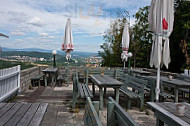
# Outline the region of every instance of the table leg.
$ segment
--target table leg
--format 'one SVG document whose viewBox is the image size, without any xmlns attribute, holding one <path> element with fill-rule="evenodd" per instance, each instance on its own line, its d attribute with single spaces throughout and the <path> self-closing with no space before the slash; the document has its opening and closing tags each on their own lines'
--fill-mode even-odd
<svg viewBox="0 0 190 126">
<path fill-rule="evenodd" d="M 94 97 L 95 95 L 95 85 L 96 84 L 92 83 L 92 91 Z"/>
<path fill-rule="evenodd" d="M 189 104 L 190 102 L 190 88 L 189 90 Z"/>
<path fill-rule="evenodd" d="M 107 88 L 105 86 L 104 88 L 104 97 L 106 97 L 106 92 Z"/>
<path fill-rule="evenodd" d="M 45 83 L 45 87 L 47 87 L 47 75 L 45 73 L 44 77 L 45 75 L 44 79 Z"/>
<path fill-rule="evenodd" d="M 174 101 L 177 102 L 178 102 L 178 88 L 175 88 L 174 91 L 174 97 L 175 97 Z"/>
<path fill-rule="evenodd" d="M 116 102 L 120 103 L 119 102 L 119 88 L 115 88 L 115 98 Z"/>
<path fill-rule="evenodd" d="M 100 97 L 99 95 L 100 99 L 100 110 L 103 110 L 103 92 L 102 87 L 99 87 L 99 93 Z"/>
<path fill-rule="evenodd" d="M 157 118 L 156 122 L 156 126 L 164 126 L 164 122 L 163 122 Z"/>
<path fill-rule="evenodd" d="M 53 73 L 52 76 L 51 86 L 54 86 L 54 81 L 55 75 Z"/>
</svg>

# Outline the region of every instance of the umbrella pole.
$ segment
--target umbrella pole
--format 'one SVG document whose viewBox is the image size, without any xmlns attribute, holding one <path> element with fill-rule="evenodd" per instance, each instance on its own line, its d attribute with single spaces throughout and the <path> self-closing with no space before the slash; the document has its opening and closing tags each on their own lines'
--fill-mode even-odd
<svg viewBox="0 0 190 126">
<path fill-rule="evenodd" d="M 157 79 L 155 92 L 156 94 L 156 102 L 159 102 L 159 98 L 160 88 L 160 65 L 157 69 Z"/>
<path fill-rule="evenodd" d="M 124 61 L 124 71 L 125 69 L 125 59 Z"/>
<path fill-rule="evenodd" d="M 69 67 L 68 69 L 69 65 L 69 60 L 68 58 L 67 67 L 67 87 L 69 84 Z"/>
</svg>

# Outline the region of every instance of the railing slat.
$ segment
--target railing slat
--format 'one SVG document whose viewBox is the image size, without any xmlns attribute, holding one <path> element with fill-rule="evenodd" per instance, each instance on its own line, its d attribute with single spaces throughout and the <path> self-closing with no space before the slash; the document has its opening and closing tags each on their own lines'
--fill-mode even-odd
<svg viewBox="0 0 190 126">
<path fill-rule="evenodd" d="M 13 94 L 17 92 L 20 88 L 20 65 L 10 68 L 0 70 L 0 102 L 6 100 L 6 98 L 10 97 Z"/>
</svg>

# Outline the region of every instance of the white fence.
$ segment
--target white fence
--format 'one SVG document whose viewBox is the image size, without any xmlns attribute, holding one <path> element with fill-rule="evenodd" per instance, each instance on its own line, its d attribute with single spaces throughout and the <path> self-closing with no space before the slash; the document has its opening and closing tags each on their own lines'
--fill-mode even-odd
<svg viewBox="0 0 190 126">
<path fill-rule="evenodd" d="M 0 70 L 0 102 L 3 101 L 18 91 L 19 91 L 20 87 L 20 65 L 18 65 L 18 66 L 10 68 Z"/>
</svg>

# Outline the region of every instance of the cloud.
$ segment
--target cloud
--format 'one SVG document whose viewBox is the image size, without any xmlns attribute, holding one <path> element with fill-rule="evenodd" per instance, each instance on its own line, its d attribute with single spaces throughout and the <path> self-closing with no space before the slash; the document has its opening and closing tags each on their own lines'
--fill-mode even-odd
<svg viewBox="0 0 190 126">
<path fill-rule="evenodd" d="M 0 45 L 9 47 L 9 46 L 21 48 L 35 47 L 56 49 L 56 48 L 60 49 L 61 43 L 63 40 L 64 32 L 67 19 L 69 16 L 72 20 L 72 29 L 74 38 L 79 44 L 83 42 L 87 45 L 92 43 L 96 43 L 98 37 L 98 41 L 100 44 L 104 32 L 109 26 L 111 21 L 116 20 L 116 13 L 118 8 L 122 10 L 127 10 L 130 12 L 131 20 L 131 24 L 134 24 L 134 18 L 131 16 L 136 13 L 139 7 L 142 7 L 146 5 L 150 5 L 150 0 L 141 0 L 141 2 L 138 0 L 103 0 L 99 1 L 93 0 L 85 0 L 81 1 L 71 0 L 26 0 L 0 0 L 0 17 L 2 17 L 0 21 L 0 29 L 6 33 L 8 33 L 17 37 L 12 37 L 10 35 L 10 39 L 0 40 Z M 16 38 L 24 35 L 23 40 L 19 42 L 15 40 L 19 38 Z M 83 48 L 76 46 L 76 50 L 82 51 Z M 99 50 L 98 45 L 96 47 L 94 44 L 94 50 Z M 92 46 L 86 50 L 93 48 Z M 54 42 L 61 42 L 59 44 Z M 17 42 L 17 44 L 13 44 Z"/>
<path fill-rule="evenodd" d="M 42 37 L 48 37 L 50 35 L 47 33 L 40 33 L 39 35 Z"/>
<path fill-rule="evenodd" d="M 26 34 L 26 33 L 19 31 L 14 31 L 10 33 L 11 35 L 18 36 L 25 36 Z"/>
<path fill-rule="evenodd" d="M 31 19 L 28 23 L 35 26 L 41 27 L 45 25 L 43 21 L 38 17 L 35 17 Z"/>
</svg>

